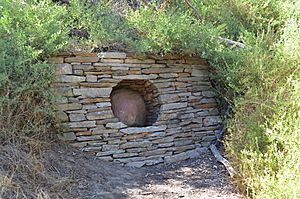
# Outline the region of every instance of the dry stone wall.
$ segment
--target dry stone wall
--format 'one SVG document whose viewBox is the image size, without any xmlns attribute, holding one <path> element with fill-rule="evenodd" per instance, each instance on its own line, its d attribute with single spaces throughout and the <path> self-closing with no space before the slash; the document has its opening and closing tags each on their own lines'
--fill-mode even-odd
<svg viewBox="0 0 300 199">
<path fill-rule="evenodd" d="M 57 81 L 54 85 L 58 98 L 55 106 L 57 111 L 56 118 L 61 131 L 59 137 L 85 152 L 93 154 L 103 160 L 111 161 L 130 166 L 137 166 L 152 165 L 162 163 L 170 163 L 196 157 L 206 151 L 211 142 L 215 140 L 220 128 L 221 122 L 217 103 L 209 79 L 209 67 L 206 61 L 200 58 L 171 56 L 144 56 L 115 52 L 106 52 L 102 53 L 65 53 L 50 58 L 49 62 L 56 66 Z M 122 123 L 113 114 L 110 96 L 113 89 L 124 87 L 138 91 L 144 97 L 148 111 L 148 124 L 143 127 L 129 127 Z"/>
</svg>

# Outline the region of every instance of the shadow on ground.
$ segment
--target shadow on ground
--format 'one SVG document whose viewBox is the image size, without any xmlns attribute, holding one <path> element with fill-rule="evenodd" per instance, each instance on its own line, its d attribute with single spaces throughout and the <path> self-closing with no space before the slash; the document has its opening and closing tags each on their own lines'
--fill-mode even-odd
<svg viewBox="0 0 300 199">
<path fill-rule="evenodd" d="M 203 155 L 197 159 L 190 160 L 175 164 L 145 167 L 141 168 L 136 168 L 124 167 L 117 164 L 102 161 L 87 153 L 83 153 L 64 145 L 58 145 L 49 155 L 50 165 L 48 165 L 54 172 L 58 172 L 62 175 L 74 179 L 74 190 L 69 194 L 70 198 L 91 199 L 125 199 L 129 198 L 140 199 L 152 199 L 154 198 L 165 199 L 188 198 L 186 199 L 201 198 L 242 198 L 237 194 L 223 165 L 219 164 L 210 153 Z"/>
</svg>

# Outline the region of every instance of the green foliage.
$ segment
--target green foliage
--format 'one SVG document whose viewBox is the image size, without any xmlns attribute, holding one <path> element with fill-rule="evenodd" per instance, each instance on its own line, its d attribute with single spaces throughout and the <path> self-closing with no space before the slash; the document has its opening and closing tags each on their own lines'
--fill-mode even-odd
<svg viewBox="0 0 300 199">
<path fill-rule="evenodd" d="M 197 53 L 202 54 L 207 53 L 206 49 L 214 49 L 218 43 L 216 39 L 222 32 L 222 26 L 213 26 L 210 23 L 204 24 L 194 19 L 191 12 L 183 12 L 179 9 L 173 8 L 172 7 L 165 9 L 158 9 L 153 5 L 143 6 L 140 10 L 129 12 L 126 18 L 130 26 L 136 30 L 139 37 L 135 44 L 136 51 L 147 52 L 152 52 L 156 53 L 161 52 L 165 53 L 168 52 L 187 54 Z"/>
<path fill-rule="evenodd" d="M 44 113 L 48 111 L 51 94 L 49 90 L 49 86 L 53 77 L 53 67 L 38 60 L 62 48 L 67 42 L 67 31 L 64 25 L 64 15 L 66 11 L 64 7 L 57 6 L 47 1 L 27 1 L 25 5 L 18 1 L 9 1 L 1 0 L 0 5 L 1 12 L 0 17 L 0 97 L 1 137 L 12 136 L 17 133 L 20 134 L 29 135 L 35 132 L 36 136 L 41 135 L 41 129 L 45 124 L 44 117 Z"/>
<path fill-rule="evenodd" d="M 220 0 L 208 0 L 200 1 L 194 0 L 195 6 L 196 4 L 202 16 L 202 20 L 206 22 L 211 22 L 215 24 L 226 23 L 226 35 L 236 40 L 241 38 L 243 32 L 250 32 L 256 34 L 260 32 L 264 31 L 270 28 L 274 31 L 276 31 L 282 23 L 280 16 L 280 11 L 282 7 L 286 1 L 278 0 L 265 1 L 261 0 L 241 0 L 243 1 L 235 0 L 224 1 Z"/>
<path fill-rule="evenodd" d="M 50 104 L 52 97 L 52 93 L 50 87 L 54 74 L 53 67 L 43 61 L 46 56 L 57 51 L 67 44 L 67 35 L 68 31 L 65 27 L 64 16 L 66 13 L 66 8 L 52 4 L 50 1 L 30 1 L 26 0 L 26 4 L 20 0 L 0 0 L 0 144 L 2 147 L 0 173 L 0 184 L 1 190 L 0 197 L 9 198 L 39 198 L 47 195 L 56 197 L 65 191 L 67 186 L 62 183 L 63 180 L 60 175 L 51 176 L 51 172 L 47 172 L 44 168 L 43 161 L 38 160 L 44 156 L 35 152 L 47 145 L 44 141 L 48 141 L 51 136 L 50 123 L 50 117 L 52 112 Z M 63 187 L 58 189 L 55 187 Z"/>
<path fill-rule="evenodd" d="M 68 13 L 67 17 L 70 24 L 70 30 L 80 31 L 84 34 L 75 35 L 75 41 L 75 45 L 78 44 L 78 39 L 80 45 L 86 45 L 90 48 L 98 48 L 107 46 L 111 46 L 123 44 L 128 44 L 129 40 L 130 42 L 129 30 L 127 25 L 123 18 L 119 16 L 113 12 L 112 6 L 109 2 L 105 1 L 101 1 L 95 4 L 91 3 L 90 1 L 84 0 L 71 0 L 68 8 Z"/>
<path fill-rule="evenodd" d="M 287 13 L 285 7 L 294 7 L 299 2 L 286 1 L 284 7 L 277 6 L 278 11 L 271 15 L 260 10 L 257 14 L 258 19 L 253 18 L 254 23 L 244 27 L 239 36 L 246 44 L 247 48 L 239 52 L 225 50 L 218 54 L 226 62 L 225 67 L 219 63 L 214 63 L 218 74 L 215 79 L 219 85 L 224 85 L 222 89 L 226 88 L 230 91 L 222 93 L 234 106 L 234 115 L 229 122 L 228 126 L 229 134 L 226 141 L 227 151 L 239 174 L 236 179 L 247 194 L 255 198 L 300 198 L 300 173 L 299 169 L 300 163 L 300 152 L 299 148 L 300 142 L 300 112 L 299 95 L 300 87 L 299 83 L 300 75 L 299 37 L 300 33 L 299 20 L 299 13 L 292 9 Z M 271 5 L 283 5 L 282 2 L 273 1 Z M 257 26 L 252 30 L 253 25 Z M 264 15 L 264 20 L 260 21 Z"/>
</svg>

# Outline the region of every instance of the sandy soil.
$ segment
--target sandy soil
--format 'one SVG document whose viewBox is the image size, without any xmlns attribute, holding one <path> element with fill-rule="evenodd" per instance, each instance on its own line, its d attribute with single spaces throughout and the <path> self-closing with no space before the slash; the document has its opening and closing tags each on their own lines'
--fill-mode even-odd
<svg viewBox="0 0 300 199">
<path fill-rule="evenodd" d="M 155 198 L 164 199 L 168 199 L 187 198 L 185 199 L 227 198 L 234 199 L 243 197 L 236 192 L 227 172 L 223 166 L 215 160 L 211 153 L 203 155 L 197 159 L 190 160 L 175 164 L 154 166 L 138 168 L 123 167 L 117 164 L 102 161 L 93 156 L 90 156 L 65 146 L 57 146 L 49 155 L 50 165 L 48 165 L 52 170 L 72 179 L 74 183 L 74 187 L 68 195 L 70 198 L 91 199 L 124 199 L 128 198 L 137 199 L 151 199 Z"/>
</svg>

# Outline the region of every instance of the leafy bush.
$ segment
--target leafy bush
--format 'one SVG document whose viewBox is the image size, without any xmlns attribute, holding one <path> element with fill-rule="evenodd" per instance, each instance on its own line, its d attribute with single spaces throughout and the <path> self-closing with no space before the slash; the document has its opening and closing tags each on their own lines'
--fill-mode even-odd
<svg viewBox="0 0 300 199">
<path fill-rule="evenodd" d="M 299 40 L 300 31 L 299 22 L 299 12 L 294 9 L 287 11 L 287 7 L 292 8 L 297 6 L 300 2 L 292 1 L 267 1 L 268 6 L 272 6 L 276 12 L 264 11 L 260 1 L 256 2 L 242 1 L 233 6 L 242 4 L 247 5 L 252 17 L 253 23 L 244 26 L 239 31 L 237 36 L 247 45 L 246 49 L 237 52 L 228 50 L 223 50 L 217 54 L 225 63 L 217 62 L 213 63 L 217 71 L 215 79 L 219 85 L 224 85 L 221 89 L 223 95 L 233 106 L 234 114 L 228 124 L 229 133 L 226 140 L 226 149 L 239 174 L 236 179 L 244 192 L 255 198 L 300 198 L 299 163 L 300 125 L 299 82 L 300 77 L 299 56 L 300 49 Z M 227 19 L 218 18 L 218 23 L 227 23 Z M 244 19 L 233 18 L 243 24 Z M 236 33 L 232 33 L 228 37 L 236 37 Z M 226 87 L 229 92 L 223 92 Z M 227 31 L 226 35 L 231 32 Z"/>
<path fill-rule="evenodd" d="M 127 45 L 130 41 L 129 30 L 127 25 L 123 18 L 113 11 L 112 6 L 109 2 L 105 1 L 101 1 L 93 4 L 89 1 L 85 0 L 71 0 L 68 8 L 68 12 L 67 19 L 70 25 L 70 30 L 74 33 L 70 35 L 73 36 L 73 41 L 70 42 L 71 45 L 80 45 L 87 49 L 95 48 L 108 47 L 106 46 L 112 47 L 116 46 L 116 48 L 121 45 Z"/>
<path fill-rule="evenodd" d="M 42 117 L 51 97 L 51 93 L 49 90 L 49 85 L 53 76 L 53 68 L 49 65 L 39 60 L 60 49 L 66 44 L 67 32 L 64 26 L 64 20 L 65 8 L 54 5 L 46 1 L 27 1 L 26 5 L 18 1 L 8 1 L 2 0 L 0 4 L 1 11 L 0 20 L 0 103 L 1 113 L 0 111 L 2 133 L 1 137 L 17 133 L 28 134 L 35 132 L 37 135 L 42 134 L 39 127 L 43 124 Z"/>
<path fill-rule="evenodd" d="M 43 165 L 40 160 L 44 157 L 39 151 L 47 143 L 51 135 L 50 122 L 51 109 L 50 104 L 52 97 L 52 93 L 49 88 L 52 81 L 54 72 L 53 67 L 43 61 L 50 54 L 56 52 L 65 46 L 67 42 L 67 30 L 64 24 L 64 16 L 66 12 L 65 8 L 53 4 L 47 1 L 26 1 L 26 3 L 18 0 L 14 1 L 0 0 L 0 122 L 0 142 L 2 153 L 0 155 L 1 162 L 0 167 L 0 186 L 1 190 L 0 197 L 11 198 L 37 198 L 48 195 L 57 195 L 64 191 L 60 188 L 56 188 L 57 184 L 63 184 L 60 176 L 49 176 L 47 172 L 44 173 Z"/>
<path fill-rule="evenodd" d="M 136 30 L 139 37 L 134 45 L 136 51 L 157 53 L 161 52 L 165 53 L 167 52 L 187 54 L 199 53 L 203 55 L 208 52 L 208 49 L 215 49 L 218 43 L 216 38 L 222 33 L 222 26 L 213 26 L 210 23 L 204 24 L 196 20 L 189 11 L 185 12 L 177 8 L 170 7 L 166 9 L 157 9 L 157 7 L 153 5 L 147 5 L 138 10 L 129 12 L 126 18 L 130 26 Z"/>
</svg>

